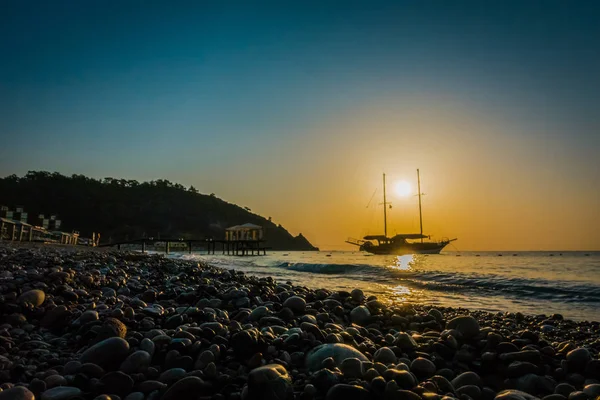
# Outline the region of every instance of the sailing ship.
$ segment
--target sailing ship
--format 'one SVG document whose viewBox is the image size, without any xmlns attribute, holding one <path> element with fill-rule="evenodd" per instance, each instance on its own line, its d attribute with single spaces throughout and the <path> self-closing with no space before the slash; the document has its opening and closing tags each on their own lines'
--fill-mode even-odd
<svg viewBox="0 0 600 400">
<path fill-rule="evenodd" d="M 430 236 L 423 234 L 421 193 L 420 182 L 420 174 L 417 168 L 419 208 L 420 233 L 398 234 L 388 238 L 387 233 L 387 206 L 391 204 L 386 200 L 386 193 L 385 174 L 383 174 L 383 199 L 384 221 L 384 235 L 372 235 L 366 236 L 362 239 L 347 238 L 346 243 L 358 246 L 359 250 L 368 252 L 373 254 L 388 255 L 423 254 L 439 254 L 443 248 L 456 239 L 452 239 L 444 238 L 439 241 L 425 241 L 424 239 L 430 239 Z"/>
</svg>

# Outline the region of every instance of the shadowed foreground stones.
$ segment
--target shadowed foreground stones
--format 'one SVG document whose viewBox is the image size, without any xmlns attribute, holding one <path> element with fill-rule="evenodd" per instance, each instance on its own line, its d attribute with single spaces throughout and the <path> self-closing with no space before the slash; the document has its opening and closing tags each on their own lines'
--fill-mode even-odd
<svg viewBox="0 0 600 400">
<path fill-rule="evenodd" d="M 357 289 L 350 291 L 315 290 L 197 262 L 136 254 L 42 248 L 16 249 L 0 246 L 0 400 L 91 400 L 314 400 L 338 399 L 409 400 L 533 400 L 594 400 L 600 392 L 600 324 L 596 322 L 576 322 L 553 316 L 527 316 L 517 313 L 490 313 L 424 305 L 388 304 Z"/>
<path fill-rule="evenodd" d="M 367 357 L 359 351 L 348 345 L 336 343 L 334 344 L 324 344 L 313 349 L 309 352 L 306 358 L 306 364 L 309 370 L 314 371 L 319 370 L 323 361 L 331 356 L 338 366 L 347 358 L 356 358 L 361 361 L 368 361 Z"/>
<path fill-rule="evenodd" d="M 248 380 L 247 400 L 283 400 L 287 399 L 292 400 L 294 396 L 291 380 L 286 370 L 283 366 L 276 364 L 271 364 L 256 368 L 249 373 Z"/>
</svg>

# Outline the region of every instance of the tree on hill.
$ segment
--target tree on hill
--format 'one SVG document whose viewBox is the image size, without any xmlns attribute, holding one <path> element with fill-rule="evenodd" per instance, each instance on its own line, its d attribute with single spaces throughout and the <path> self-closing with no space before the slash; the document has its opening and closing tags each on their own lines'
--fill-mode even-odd
<svg viewBox="0 0 600 400">
<path fill-rule="evenodd" d="M 11 206 L 22 205 L 32 218 L 40 214 L 58 214 L 63 222 L 62 229 L 66 231 L 77 230 L 84 236 L 91 236 L 92 232 L 101 232 L 103 240 L 111 237 L 114 241 L 126 238 L 154 237 L 201 238 L 206 237 L 223 238 L 226 227 L 247 223 L 263 226 L 268 247 L 284 250 L 312 250 L 316 249 L 301 235 L 293 237 L 285 228 L 247 210 L 218 198 L 214 193 L 209 195 L 200 194 L 193 186 L 187 189 L 180 184 L 161 179 L 155 181 L 145 182 L 108 177 L 101 180 L 79 175 L 66 176 L 44 171 L 31 171 L 22 177 L 11 175 L 0 179 L 0 204 Z"/>
</svg>

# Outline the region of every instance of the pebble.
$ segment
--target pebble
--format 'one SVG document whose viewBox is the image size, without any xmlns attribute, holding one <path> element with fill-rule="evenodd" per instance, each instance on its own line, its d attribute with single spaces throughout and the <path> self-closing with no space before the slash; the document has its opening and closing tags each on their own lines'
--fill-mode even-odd
<svg viewBox="0 0 600 400">
<path fill-rule="evenodd" d="M 74 387 L 57 387 L 50 389 L 46 390 L 41 396 L 41 400 L 68 400 L 73 399 L 82 395 L 82 391 L 78 388 Z"/>
<path fill-rule="evenodd" d="M 498 393 L 494 400 L 538 400 L 538 398 L 534 396 L 524 392 L 517 390 L 505 390 L 499 393 Z"/>
<path fill-rule="evenodd" d="M 566 360 L 568 365 L 570 370 L 571 369 L 574 371 L 581 371 L 585 370 L 587 363 L 592 360 L 592 358 L 587 348 L 579 348 L 572 350 L 566 354 Z"/>
<path fill-rule="evenodd" d="M 397 384 L 399 388 L 406 389 L 411 389 L 416 386 L 417 382 L 415 378 L 410 372 L 402 370 L 392 369 L 388 369 L 383 373 L 383 377 L 387 382 L 392 380 Z"/>
<path fill-rule="evenodd" d="M 294 396 L 290 377 L 284 366 L 277 364 L 271 364 L 253 369 L 248 376 L 248 400 L 258 400 L 262 399 L 267 400 L 279 400 L 288 399 L 293 400 Z"/>
<path fill-rule="evenodd" d="M 0 391 L 0 400 L 35 400 L 34 394 L 26 388 L 22 387 L 15 387 Z"/>
<path fill-rule="evenodd" d="M 101 378 L 100 382 L 103 386 L 103 391 L 108 393 L 115 394 L 122 396 L 126 395 L 130 393 L 133 387 L 134 383 L 133 379 L 128 375 L 120 371 L 114 371 L 108 373 Z"/>
<path fill-rule="evenodd" d="M 143 373 L 147 370 L 151 363 L 151 357 L 149 353 L 143 350 L 138 350 L 127 357 L 123 362 L 120 367 L 121 371 L 128 374 L 137 373 Z"/>
<path fill-rule="evenodd" d="M 352 322 L 358 325 L 364 325 L 368 324 L 371 318 L 371 314 L 368 308 L 364 306 L 356 306 L 350 313 L 350 318 Z"/>
<path fill-rule="evenodd" d="M 583 393 L 584 393 L 591 398 L 594 399 L 600 396 L 600 384 L 589 384 L 583 388 Z"/>
<path fill-rule="evenodd" d="M 359 351 L 350 346 L 345 344 L 336 343 L 334 344 L 323 344 L 311 350 L 306 357 L 306 364 L 309 370 L 314 371 L 320 369 L 323 361 L 328 358 L 331 357 L 337 365 L 341 365 L 342 361 L 348 358 L 356 358 L 361 361 L 368 361 L 367 357 Z"/>
<path fill-rule="evenodd" d="M 431 361 L 422 357 L 418 357 L 411 362 L 410 369 L 416 376 L 422 379 L 424 378 L 428 378 L 434 375 L 436 371 L 436 365 Z"/>
<path fill-rule="evenodd" d="M 471 338 L 478 335 L 480 331 L 479 325 L 476 319 L 469 315 L 462 315 L 454 318 L 447 323 L 447 329 L 454 329 L 458 331 L 466 338 Z"/>
<path fill-rule="evenodd" d="M 25 305 L 29 305 L 35 307 L 39 307 L 44 303 L 45 299 L 45 293 L 41 290 L 36 289 L 30 290 L 25 292 L 21 294 L 17 300 L 18 303 Z"/>
<path fill-rule="evenodd" d="M 342 384 L 336 384 L 329 389 L 326 396 L 326 400 L 367 400 L 371 398 L 369 392 L 365 389 L 361 387 L 356 385 Z"/>
<path fill-rule="evenodd" d="M 376 351 L 374 355 L 374 361 L 386 364 L 396 363 L 397 359 L 397 358 L 394 352 L 388 347 L 382 347 Z"/>
<path fill-rule="evenodd" d="M 470 371 L 463 373 L 459 375 L 451 381 L 452 386 L 457 389 L 463 386 L 470 385 L 474 385 L 479 387 L 483 387 L 483 383 L 481 378 L 477 373 Z"/>
<path fill-rule="evenodd" d="M 363 375 L 363 363 L 357 358 L 347 358 L 341 362 L 340 369 L 346 378 L 361 378 Z"/>
<path fill-rule="evenodd" d="M 161 400 L 180 400 L 188 398 L 190 393 L 193 393 L 193 397 L 198 397 L 206 394 L 208 388 L 206 384 L 199 378 L 195 376 L 191 376 L 182 379 L 173 384 L 164 394 L 161 398 Z"/>
<path fill-rule="evenodd" d="M 304 312 L 306 308 L 306 301 L 302 298 L 298 296 L 291 296 L 284 301 L 283 306 L 288 308 L 292 310 L 295 314 L 299 314 Z"/>
<path fill-rule="evenodd" d="M 104 369 L 113 365 L 119 365 L 126 357 L 129 351 L 129 345 L 127 341 L 119 337 L 113 337 L 104 340 L 87 349 L 82 355 L 79 362 L 86 363 L 92 363 L 98 365 Z"/>
</svg>

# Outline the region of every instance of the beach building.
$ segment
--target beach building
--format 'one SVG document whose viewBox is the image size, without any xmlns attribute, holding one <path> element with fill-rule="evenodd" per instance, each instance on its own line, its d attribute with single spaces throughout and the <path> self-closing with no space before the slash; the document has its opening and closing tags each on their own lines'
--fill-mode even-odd
<svg viewBox="0 0 600 400">
<path fill-rule="evenodd" d="M 55 232 L 51 232 L 52 236 L 53 239 L 57 241 L 61 244 L 72 245 L 76 245 L 78 244 L 79 232 L 67 233 L 69 232 L 53 231 Z"/>
<path fill-rule="evenodd" d="M 263 228 L 264 227 L 249 223 L 245 223 L 247 224 L 233 226 L 226 229 L 226 234 L 225 241 L 263 241 L 264 232 Z"/>
<path fill-rule="evenodd" d="M 62 222 L 56 215 L 45 216 L 44 214 L 40 214 L 38 217 L 39 223 L 44 229 L 53 230 L 59 230 L 61 226 Z"/>
<path fill-rule="evenodd" d="M 57 243 L 71 245 L 77 245 L 79 240 L 79 232 L 64 232 L 60 231 L 61 222 L 56 215 L 51 215 L 47 218 L 42 214 L 38 215 L 40 227 L 28 223 L 29 216 L 22 206 L 18 206 L 13 210 L 6 206 L 0 206 L 0 241 L 29 242 Z"/>
</svg>

